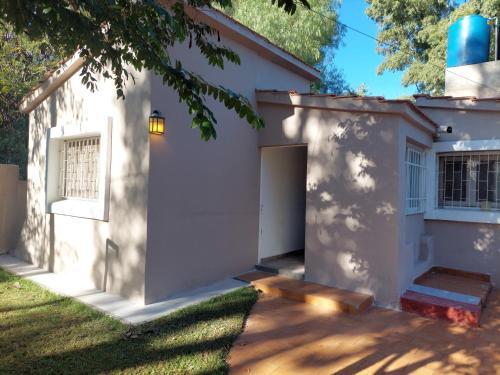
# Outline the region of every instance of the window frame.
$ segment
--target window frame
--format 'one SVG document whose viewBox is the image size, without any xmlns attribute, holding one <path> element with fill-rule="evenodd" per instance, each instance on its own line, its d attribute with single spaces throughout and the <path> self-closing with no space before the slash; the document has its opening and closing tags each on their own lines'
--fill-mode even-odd
<svg viewBox="0 0 500 375">
<path fill-rule="evenodd" d="M 405 215 L 412 215 L 425 213 L 427 197 L 426 191 L 427 186 L 426 182 L 427 178 L 426 167 L 426 154 L 425 150 L 409 142 L 407 142 L 405 146 L 405 158 L 404 162 L 405 168 Z M 411 190 L 411 175 L 409 172 L 412 166 L 419 176 L 417 183 L 418 198 L 409 197 Z M 409 151 L 419 154 L 422 162 L 419 164 L 409 161 L 408 156 Z M 411 207 L 409 204 L 410 200 L 416 200 L 418 203 L 417 207 Z"/>
<path fill-rule="evenodd" d="M 103 221 L 109 221 L 109 215 L 110 175 L 111 167 L 111 149 L 112 121 L 109 117 L 107 123 L 60 126 L 47 129 L 45 188 L 45 205 L 46 213 L 64 215 Z M 100 137 L 99 164 L 99 191 L 97 199 L 72 198 L 63 198 L 60 193 L 59 186 L 59 180 L 61 148 L 64 140 L 92 137 Z"/>
<path fill-rule="evenodd" d="M 500 188 L 500 151 L 493 150 L 483 151 L 462 151 L 442 153 L 436 154 L 438 165 L 437 169 L 438 177 L 438 208 L 448 208 L 453 209 L 457 208 L 477 210 L 481 209 L 500 210 L 500 199 L 498 199 Z M 440 170 L 442 163 L 452 164 L 451 179 L 444 179 L 449 173 L 445 164 L 443 175 Z M 453 175 L 456 171 L 455 164 L 461 164 L 460 176 L 458 179 Z M 485 203 L 495 203 L 490 208 L 481 206 Z M 457 184 L 457 180 L 461 183 L 459 189 L 456 188 Z M 460 197 L 454 195 L 459 191 Z M 449 185 L 451 181 L 451 189 Z M 447 192 L 451 190 L 451 194 Z"/>
<path fill-rule="evenodd" d="M 500 210 L 492 210 L 480 208 L 460 207 L 453 208 L 449 207 L 445 207 L 439 208 L 438 196 L 439 170 L 439 154 L 458 152 L 500 152 L 500 140 L 456 140 L 458 141 L 435 142 L 428 155 L 427 162 L 427 172 L 428 177 L 427 188 L 427 204 L 424 219 L 429 220 L 439 220 L 465 222 L 480 223 L 500 224 Z"/>
</svg>

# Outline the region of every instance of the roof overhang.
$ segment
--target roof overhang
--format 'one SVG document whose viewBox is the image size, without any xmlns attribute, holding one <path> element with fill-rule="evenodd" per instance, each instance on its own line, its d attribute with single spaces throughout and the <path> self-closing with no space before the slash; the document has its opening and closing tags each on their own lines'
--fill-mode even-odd
<svg viewBox="0 0 500 375">
<path fill-rule="evenodd" d="M 320 79 L 321 75 L 320 71 L 304 62 L 296 56 L 272 43 L 271 41 L 218 10 L 212 8 L 204 9 L 188 8 L 187 12 L 193 19 L 206 24 L 217 30 L 226 37 L 236 41 L 248 48 L 258 53 L 258 54 L 279 65 L 298 74 L 311 81 L 316 81 Z"/>
<path fill-rule="evenodd" d="M 303 108 L 356 113 L 366 113 L 389 114 L 401 116 L 413 125 L 433 136 L 437 134 L 438 125 L 418 108 L 410 100 L 389 100 L 382 97 L 345 96 L 302 94 L 292 92 L 261 90 L 257 90 L 257 102 L 278 105 L 290 106 Z"/>
<path fill-rule="evenodd" d="M 269 40 L 221 12 L 214 9 L 201 9 L 186 7 L 186 13 L 195 20 L 206 24 L 217 30 L 225 37 L 234 40 L 280 66 L 297 74 L 312 82 L 320 79 L 321 73 L 315 68 L 303 62 L 297 57 L 272 43 Z M 79 70 L 84 65 L 84 60 L 76 54 L 64 63 L 61 67 L 55 71 L 48 73 L 45 78 L 26 95 L 22 100 L 19 108 L 22 113 L 27 113 L 33 110 L 59 87 Z M 163 5 L 168 7 L 168 1 L 162 1 Z"/>
<path fill-rule="evenodd" d="M 423 94 L 414 96 L 416 100 L 416 105 L 420 108 L 452 110 L 480 111 L 491 112 L 500 112 L 500 97 L 492 98 L 461 97 L 445 96 L 432 96 Z"/>
<path fill-rule="evenodd" d="M 80 70 L 84 63 L 84 59 L 79 57 L 78 52 L 74 56 L 62 64 L 60 68 L 53 72 L 49 73 L 43 81 L 32 89 L 30 91 L 22 100 L 19 107 L 20 113 L 29 113 L 54 92 L 58 88 L 62 85 L 77 72 Z"/>
</svg>

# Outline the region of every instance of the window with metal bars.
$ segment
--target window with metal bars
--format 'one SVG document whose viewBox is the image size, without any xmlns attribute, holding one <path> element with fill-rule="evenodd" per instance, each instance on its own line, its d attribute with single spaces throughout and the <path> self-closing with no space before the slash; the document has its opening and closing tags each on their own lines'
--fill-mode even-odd
<svg viewBox="0 0 500 375">
<path fill-rule="evenodd" d="M 422 213 L 425 209 L 425 203 L 426 199 L 425 192 L 425 156 L 423 151 L 412 145 L 407 144 L 406 149 L 406 213 L 411 214 Z"/>
<path fill-rule="evenodd" d="M 74 198 L 95 200 L 99 198 L 99 165 L 100 137 L 90 137 L 67 140 L 62 141 L 61 147 L 59 189 L 59 193 L 62 198 Z"/>
<path fill-rule="evenodd" d="M 500 152 L 461 152 L 459 153 L 453 153 L 439 154 L 438 185 L 438 208 L 466 208 L 487 209 L 500 210 Z"/>
</svg>

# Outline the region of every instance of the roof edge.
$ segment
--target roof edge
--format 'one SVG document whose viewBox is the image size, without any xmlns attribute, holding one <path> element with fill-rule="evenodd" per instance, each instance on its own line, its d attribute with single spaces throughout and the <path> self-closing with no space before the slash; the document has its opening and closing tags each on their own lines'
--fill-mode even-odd
<svg viewBox="0 0 500 375">
<path fill-rule="evenodd" d="M 500 97 L 482 98 L 478 98 L 474 96 L 433 96 L 425 94 L 418 94 L 414 96 L 418 108 L 431 108 L 451 110 L 487 111 L 490 112 L 500 112 Z"/>
<path fill-rule="evenodd" d="M 272 42 L 267 38 L 260 34 L 219 10 L 212 8 L 201 9 L 191 8 L 192 12 L 203 18 L 208 18 L 201 20 L 206 23 L 215 23 L 208 26 L 216 28 L 222 28 L 224 31 L 229 32 L 229 36 L 237 36 L 233 34 L 236 34 L 241 36 L 251 43 L 243 43 L 249 48 L 261 52 L 266 52 L 270 55 L 272 61 L 303 76 L 308 79 L 315 81 L 321 79 L 321 71 L 303 61 L 302 59 Z"/>
<path fill-rule="evenodd" d="M 381 96 L 359 96 L 355 95 L 347 96 L 339 96 L 328 94 L 320 94 L 300 93 L 293 91 L 256 90 L 257 96 L 257 102 L 275 104 L 306 107 L 312 108 L 350 112 L 382 113 L 391 114 L 397 114 L 407 119 L 411 122 L 419 125 L 424 129 L 434 135 L 440 126 L 428 116 L 411 101 L 406 99 L 387 99 Z M 416 118 L 414 118 L 405 110 L 395 111 L 387 111 L 382 109 L 353 107 L 346 107 L 342 108 L 338 107 L 318 106 L 313 106 L 306 104 L 297 104 L 292 102 L 288 103 L 278 101 L 274 101 L 261 97 L 266 94 L 275 94 L 288 95 L 291 97 L 297 96 L 310 97 L 315 97 L 325 99 L 330 99 L 333 101 L 350 100 L 354 103 L 360 101 L 371 103 L 375 102 L 388 105 L 395 104 L 399 104 L 403 105 L 413 113 Z"/>
<path fill-rule="evenodd" d="M 268 39 L 220 11 L 212 8 L 208 9 L 199 9 L 190 7 L 185 10 L 193 18 L 198 18 L 203 22 L 220 31 L 229 33 L 228 38 L 240 36 L 243 39 L 239 42 L 248 48 L 255 50 L 261 54 L 284 68 L 292 71 L 312 81 L 320 79 L 321 75 L 320 71 L 304 62 L 296 56 L 273 43 Z M 59 87 L 83 66 L 84 60 L 75 55 L 62 62 L 60 67 L 47 73 L 43 79 L 36 85 L 23 97 L 19 106 L 19 110 L 23 113 L 27 113 L 31 111 L 50 95 L 53 91 Z M 165 1 L 160 1 L 166 6 Z"/>
<path fill-rule="evenodd" d="M 57 69 L 48 74 L 44 80 L 30 90 L 28 94 L 23 97 L 19 106 L 19 111 L 22 113 L 29 113 L 41 103 L 75 74 L 84 64 L 85 60 L 75 53 L 71 58 L 62 63 L 62 65 Z"/>
</svg>

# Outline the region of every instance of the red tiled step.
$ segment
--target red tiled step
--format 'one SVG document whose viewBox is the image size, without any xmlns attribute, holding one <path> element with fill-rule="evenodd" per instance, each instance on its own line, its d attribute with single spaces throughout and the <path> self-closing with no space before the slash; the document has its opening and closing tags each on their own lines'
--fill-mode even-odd
<svg viewBox="0 0 500 375">
<path fill-rule="evenodd" d="M 432 267 L 431 269 L 420 276 L 414 281 L 415 284 L 451 292 L 459 293 L 480 298 L 483 305 L 485 304 L 492 287 L 489 275 L 482 274 L 447 268 L 441 267 Z"/>
<path fill-rule="evenodd" d="M 369 295 L 336 288 L 305 281 L 290 278 L 278 275 L 258 271 L 256 272 L 251 272 L 238 276 L 237 279 L 248 282 L 257 289 L 269 295 L 306 303 L 329 309 L 333 311 L 343 312 L 353 314 L 357 314 L 365 312 L 373 303 L 373 297 Z"/>
<path fill-rule="evenodd" d="M 468 326 L 477 327 L 479 324 L 481 310 L 480 306 L 454 301 L 411 291 L 407 291 L 400 298 L 401 308 L 405 311 L 419 314 L 425 317 L 442 319 Z"/>
</svg>

